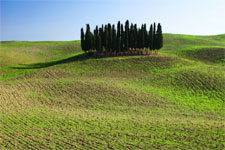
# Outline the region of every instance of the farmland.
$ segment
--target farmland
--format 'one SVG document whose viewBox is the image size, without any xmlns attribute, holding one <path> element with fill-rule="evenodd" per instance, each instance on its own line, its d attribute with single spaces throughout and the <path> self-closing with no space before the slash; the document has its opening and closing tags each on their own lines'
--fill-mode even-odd
<svg viewBox="0 0 225 150">
<path fill-rule="evenodd" d="M 157 149 L 223 149 L 224 145 L 225 115 L 225 76 L 224 63 L 225 35 L 207 36 L 199 36 L 168 34 L 164 34 L 164 47 L 159 52 L 160 56 L 137 56 L 98 58 L 87 58 L 83 53 L 80 47 L 80 41 L 52 42 L 33 42 L 17 41 L 1 42 L 0 59 L 0 149 Z"/>
</svg>

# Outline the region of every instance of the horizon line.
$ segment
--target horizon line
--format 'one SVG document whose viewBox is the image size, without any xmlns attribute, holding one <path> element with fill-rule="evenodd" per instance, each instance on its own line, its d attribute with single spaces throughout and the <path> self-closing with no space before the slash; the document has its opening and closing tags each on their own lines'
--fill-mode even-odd
<svg viewBox="0 0 225 150">
<path fill-rule="evenodd" d="M 73 40 L 0 40 L 0 42 L 60 42 L 75 41 L 80 41 L 80 39 L 75 39 Z M 218 34 L 208 35 L 200 35 L 188 34 L 174 33 L 162 33 L 164 34 L 168 34 L 179 35 L 194 36 L 214 36 L 225 35 L 225 33 Z"/>
</svg>

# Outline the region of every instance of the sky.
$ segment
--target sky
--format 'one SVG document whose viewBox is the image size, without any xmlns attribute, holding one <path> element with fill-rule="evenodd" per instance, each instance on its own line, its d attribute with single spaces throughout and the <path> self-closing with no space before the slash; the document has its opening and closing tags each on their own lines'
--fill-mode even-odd
<svg viewBox="0 0 225 150">
<path fill-rule="evenodd" d="M 170 33 L 196 35 L 208 35 L 225 34 L 225 0 L 0 0 L 0 40 L 3 41 L 15 40 L 24 41 L 57 41 L 80 40 L 80 29 L 88 24 L 94 29 L 96 25 L 100 26 L 107 23 L 116 24 L 120 20 L 123 24 L 127 19 L 131 22 L 139 25 L 146 23 L 148 27 L 154 22 L 162 24 L 163 33 Z"/>
</svg>

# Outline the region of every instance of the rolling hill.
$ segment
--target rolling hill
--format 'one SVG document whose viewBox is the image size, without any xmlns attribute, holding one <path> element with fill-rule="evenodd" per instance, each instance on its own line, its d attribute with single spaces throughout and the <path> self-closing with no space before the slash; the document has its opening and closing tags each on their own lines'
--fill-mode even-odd
<svg viewBox="0 0 225 150">
<path fill-rule="evenodd" d="M 87 58 L 81 50 L 79 41 L 57 42 L 33 42 L 17 41 L 1 42 L 0 57 L 0 108 L 1 112 L 0 123 L 0 149 L 220 149 L 224 148 L 225 112 L 225 80 L 224 73 L 225 35 L 207 36 L 199 36 L 168 34 L 164 34 L 164 47 L 159 52 L 161 56 L 138 56 L 103 58 Z"/>
</svg>

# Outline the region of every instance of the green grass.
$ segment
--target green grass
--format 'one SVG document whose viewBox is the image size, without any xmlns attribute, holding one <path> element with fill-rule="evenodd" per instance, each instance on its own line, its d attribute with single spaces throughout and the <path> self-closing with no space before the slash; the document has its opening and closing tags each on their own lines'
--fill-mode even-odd
<svg viewBox="0 0 225 150">
<path fill-rule="evenodd" d="M 62 58 L 67 56 L 67 57 L 71 56 L 74 52 L 79 52 L 80 50 L 80 41 L 72 41 L 58 42 L 60 41 L 54 42 L 36 42 L 16 41 L 8 41 L 4 42 L 1 42 L 0 45 L 1 50 L 0 57 L 0 79 L 6 79 L 16 77 L 16 76 L 25 74 L 36 70 L 32 69 L 28 70 L 21 70 L 11 69 L 11 67 L 16 67 L 22 65 L 20 64 L 25 64 L 40 63 L 40 62 L 44 63 L 50 61 L 54 59 L 62 59 Z"/>
<path fill-rule="evenodd" d="M 224 100 L 225 94 L 224 61 L 224 35 L 210 36 L 197 36 L 166 34 L 164 38 L 164 48 L 159 52 L 164 56 L 139 56 L 104 58 L 88 58 L 80 51 L 80 43 L 72 41 L 66 42 L 1 42 L 1 51 L 0 56 L 1 60 L 0 87 L 0 149 L 223 149 L 224 145 L 225 115 L 225 105 Z"/>
<path fill-rule="evenodd" d="M 161 53 L 169 55 L 172 55 L 185 57 L 189 59 L 195 59 L 193 60 L 203 61 L 206 63 L 214 63 L 222 65 L 224 64 L 225 52 L 225 34 L 223 34 L 215 36 L 197 36 L 183 35 L 169 34 L 165 34 L 164 37 L 164 43 L 165 43 L 163 48 L 161 51 Z"/>
</svg>

